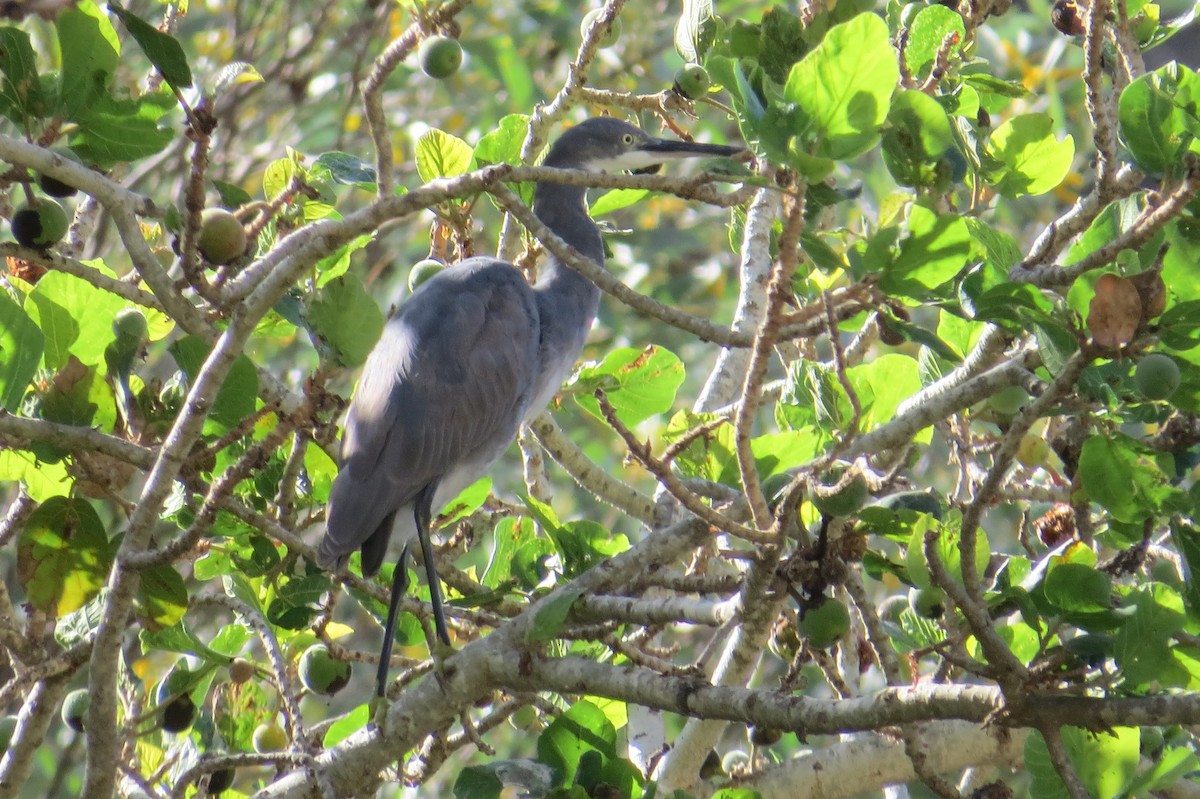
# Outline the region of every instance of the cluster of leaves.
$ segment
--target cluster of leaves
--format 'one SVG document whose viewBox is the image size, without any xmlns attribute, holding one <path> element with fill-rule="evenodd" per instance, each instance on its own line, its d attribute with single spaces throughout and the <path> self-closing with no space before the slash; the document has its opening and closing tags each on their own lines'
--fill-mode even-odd
<svg viewBox="0 0 1200 799">
<path fill-rule="evenodd" d="M 758 478 L 779 487 L 855 437 L 884 429 L 916 394 L 963 365 L 993 329 L 1038 355 L 1027 393 L 954 407 L 960 438 L 938 417 L 913 436 L 913 457 L 893 466 L 910 486 L 934 490 L 866 502 L 866 483 L 852 466 L 856 497 L 833 503 L 809 491 L 793 510 L 821 536 L 835 522 L 853 543 L 834 554 L 864 573 L 879 596 L 912 589 L 913 601 L 882 605 L 884 644 L 909 657 L 912 671 L 930 667 L 948 640 L 967 640 L 965 655 L 989 658 L 961 610 L 945 598 L 987 577 L 979 598 L 1012 656 L 1051 685 L 1125 697 L 1200 688 L 1200 650 L 1184 643 L 1200 626 L 1200 590 L 1180 575 L 1200 566 L 1195 438 L 1167 440 L 1146 431 L 1192 426 L 1200 409 L 1200 202 L 1189 195 L 1145 237 L 1139 233 L 1164 196 L 1199 181 L 1200 77 L 1187 66 L 1167 66 L 1122 86 L 1117 107 L 1121 160 L 1160 182 L 1158 193 L 1132 189 L 1108 198 L 1055 265 L 1026 262 L 1017 206 L 1042 210 L 1091 150 L 1048 111 L 1029 111 L 1029 88 L 982 57 L 975 23 L 945 5 L 850 2 L 802 18 L 776 6 L 757 21 L 718 19 L 704 3 L 688 3 L 676 29 L 676 48 L 724 90 L 746 143 L 807 188 L 802 262 L 791 287 L 797 305 L 811 305 L 837 288 L 875 290 L 884 298 L 838 317 L 846 338 L 878 327 L 881 343 L 861 362 L 784 356 L 783 387 L 767 432 L 749 440 Z M 122 689 L 138 741 L 136 770 L 171 783 L 205 752 L 261 752 L 255 731 L 274 722 L 302 654 L 320 639 L 351 640 L 352 629 L 327 617 L 335 582 L 251 515 L 259 512 L 303 530 L 318 519 L 335 472 L 328 435 L 335 413 L 324 407 L 301 434 L 277 435 L 295 424 L 270 398 L 270 379 L 296 365 L 359 367 L 377 339 L 385 319 L 354 261 L 376 238 L 362 234 L 324 255 L 257 326 L 254 348 L 237 358 L 208 412 L 201 441 L 159 519 L 164 544 L 199 529 L 206 534 L 184 553 L 142 566 L 134 605 L 141 651 Z M 98 279 L 62 272 L 11 274 L 0 297 L 0 405 L 17 416 L 101 433 L 148 449 L 164 443 L 220 329 L 185 329 L 156 303 L 135 302 L 105 286 L 130 265 L 116 248 L 84 264 Z M 64 141 L 83 162 L 100 171 L 146 159 L 177 140 L 168 116 L 194 79 L 180 43 L 126 10 L 109 5 L 165 84 L 141 93 L 116 80 L 124 53 L 109 15 L 87 0 L 53 19 L 59 69 L 46 70 L 23 28 L 0 27 L 0 113 L 41 145 Z M 151 462 L 143 449 L 128 462 L 49 437 L 0 453 L 0 478 L 20 483 L 39 505 L 22 523 L 16 550 L 21 599 L 51 619 L 64 650 L 89 642 L 103 614 L 132 478 Z M 460 558 L 478 589 L 451 594 L 458 609 L 530 603 L 630 546 L 627 538 L 592 518 L 565 519 L 565 502 L 524 497 L 519 513 L 490 504 L 491 481 L 481 481 L 443 511 L 442 528 L 486 526 L 490 544 Z M 683 358 L 660 345 L 611 348 L 583 366 L 564 391 L 589 420 L 607 421 L 594 394 L 602 388 L 621 425 L 658 423 L 680 476 L 744 490 L 736 423 L 722 416 L 675 409 L 689 379 Z M 580 700 L 562 710 L 537 736 L 537 763 L 501 759 L 459 773 L 454 795 L 483 799 L 516 782 L 541 795 L 653 797 L 659 790 L 616 747 L 623 709 Z M 294 150 L 265 167 L 259 192 L 216 180 L 210 187 L 257 235 L 248 252 L 215 272 L 221 282 L 304 227 L 337 221 L 377 185 L 374 167 L 347 153 L 329 149 L 310 157 Z M 1186 731 L 1146 727 L 1097 736 L 1069 731 L 1065 744 L 1085 786 L 1096 796 L 1141 795 L 1200 767 Z M 1044 513 L 1033 527 L 1042 540 L 1019 550 L 1015 514 L 971 522 L 969 495 L 952 496 L 938 453 L 950 448 L 982 471 L 1044 390 L 1055 400 L 1020 440 L 1017 493 L 1070 499 L 1049 509 L 1026 497 L 1008 505 Z M 474 144 L 434 127 L 415 141 L 414 182 L 455 177 L 492 164 L 519 165 L 531 118 L 506 114 Z M 796 614 L 780 614 L 766 671 L 803 671 L 819 683 L 816 649 L 858 645 L 842 612 L 833 631 L 813 628 L 818 608 L 845 609 L 822 574 Z M 535 647 L 567 636 L 580 592 L 568 589 L 540 607 L 525 643 Z M 233 663 L 257 645 L 249 618 L 261 618 L 287 664 L 281 672 L 234 679 Z M 1025 752 L 1033 796 L 1055 796 L 1062 784 L 1043 739 L 1031 735 Z M 174 263 L 189 213 L 174 207 L 144 225 L 148 243 Z M 476 203 L 454 198 L 432 208 L 441 229 L 469 239 Z M 368 705 L 359 703 L 326 729 L 320 744 L 333 747 L 368 723 Z M 1136 365 L 1155 355 L 1183 368 L 1170 391 L 1136 376 Z M 647 190 L 614 190 L 591 205 L 596 217 L 647 204 Z M 237 613 L 215 626 L 195 597 L 210 586 L 236 603 Z M 1152 5 L 1129 3 L 1145 42 L 1169 32 Z M 227 496 L 243 510 L 209 509 L 203 498 L 221 476 L 241 471 Z M 359 583 L 347 591 L 366 615 L 383 616 L 383 590 Z M 405 613 L 397 631 L 402 646 L 422 647 L 427 637 L 419 618 Z M 1077 274 L 1070 270 L 1120 241 L 1136 242 Z M 618 449 L 611 435 L 587 454 L 611 464 Z M 195 714 L 185 725 L 164 716 L 184 698 Z M 603 659 L 594 641 L 574 641 L 561 649 Z M 1103 513 L 1094 530 L 1080 530 L 1077 507 Z M 1160 557 L 1152 576 L 1142 558 L 1150 544 L 1183 564 Z M 1152 770 L 1137 770 L 1139 750 L 1158 757 Z M 784 223 L 774 220 L 771 248 L 777 256 Z M 750 799 L 751 789 L 727 788 L 718 796 Z M 136 309 L 145 325 L 116 324 Z M 736 216 L 729 237 L 740 240 L 744 218 Z M 801 547 L 789 559 L 821 562 Z M 534 187 L 513 186 L 527 202 Z"/>
</svg>

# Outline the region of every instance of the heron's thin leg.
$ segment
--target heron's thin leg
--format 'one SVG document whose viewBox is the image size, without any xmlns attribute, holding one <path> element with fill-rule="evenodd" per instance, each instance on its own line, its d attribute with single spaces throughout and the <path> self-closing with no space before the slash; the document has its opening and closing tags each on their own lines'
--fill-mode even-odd
<svg viewBox="0 0 1200 799">
<path fill-rule="evenodd" d="M 409 545 L 405 544 L 396 564 L 392 582 L 388 613 L 386 621 L 381 653 L 377 674 L 377 697 L 384 697 L 390 666 L 390 658 L 393 647 L 399 600 L 406 591 L 408 586 L 407 561 Z"/>
<path fill-rule="evenodd" d="M 436 488 L 436 484 L 430 484 L 418 495 L 414 504 L 414 515 L 423 557 L 427 580 L 430 590 L 432 609 L 437 637 L 446 645 L 451 644 L 446 625 L 439 577 L 435 569 L 434 554 L 429 531 L 432 513 L 432 501 Z"/>
</svg>

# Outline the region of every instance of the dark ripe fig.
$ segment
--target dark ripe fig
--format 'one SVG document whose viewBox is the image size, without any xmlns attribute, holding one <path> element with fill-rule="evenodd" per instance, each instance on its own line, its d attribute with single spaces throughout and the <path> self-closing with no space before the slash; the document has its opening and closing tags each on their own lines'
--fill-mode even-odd
<svg viewBox="0 0 1200 799">
<path fill-rule="evenodd" d="M 706 95 L 711 85 L 711 79 L 707 71 L 702 65 L 694 63 L 687 63 L 675 73 L 673 88 L 680 95 L 691 100 L 697 100 Z"/>
<path fill-rule="evenodd" d="M 437 35 L 429 37 L 422 41 L 418 51 L 418 58 L 422 71 L 430 77 L 437 79 L 444 79 L 456 73 L 460 67 L 463 59 L 463 53 L 462 48 L 458 41 L 446 36 Z"/>
<path fill-rule="evenodd" d="M 232 785 L 235 775 L 235 769 L 231 768 L 225 768 L 211 773 L 208 784 L 207 791 L 210 796 L 216 796 L 229 789 Z"/>
<path fill-rule="evenodd" d="M 161 708 L 162 728 L 169 732 L 178 733 L 189 728 L 195 719 L 196 711 L 195 705 L 190 696 L 184 694 L 169 702 Z"/>
<path fill-rule="evenodd" d="M 78 689 L 68 694 L 63 701 L 61 712 L 61 716 L 64 722 L 77 732 L 84 732 L 84 719 L 90 705 L 90 692 L 86 689 Z"/>
<path fill-rule="evenodd" d="M 53 177 L 42 173 L 38 173 L 37 182 L 43 193 L 50 197 L 61 198 L 71 197 L 78 192 L 76 188 Z M 79 158 L 69 149 L 56 147 L 52 149 L 53 153 L 65 159 L 80 163 Z"/>
<path fill-rule="evenodd" d="M 756 746 L 771 746 L 778 742 L 782 737 L 782 730 L 752 726 L 749 729 L 749 741 Z"/>
<path fill-rule="evenodd" d="M 1057 0 L 1051 10 L 1051 21 L 1054 27 L 1063 34 L 1071 36 L 1082 36 L 1085 32 L 1083 17 L 1083 12 L 1075 0 Z"/>
<path fill-rule="evenodd" d="M 1181 371 L 1174 359 L 1162 353 L 1152 353 L 1143 357 L 1138 363 L 1134 372 L 1134 382 L 1139 392 L 1149 400 L 1164 400 L 1170 397 L 1179 387 L 1181 380 Z"/>
<path fill-rule="evenodd" d="M 69 226 L 69 219 L 63 207 L 53 200 L 41 198 L 31 203 L 23 204 L 16 209 L 11 220 L 12 233 L 17 242 L 23 246 L 41 250 L 45 250 L 54 245 L 64 237 Z"/>
<path fill-rule="evenodd" d="M 895 347 L 904 344 L 907 339 L 898 327 L 894 326 L 886 316 L 880 314 L 879 321 L 879 337 L 881 342 L 886 345 Z"/>
<path fill-rule="evenodd" d="M 214 265 L 224 265 L 239 259 L 245 254 L 248 242 L 244 227 L 234 214 L 227 210 L 219 208 L 210 208 L 203 211 L 201 217 L 201 225 L 197 242 L 198 249 L 205 260 Z"/>
<path fill-rule="evenodd" d="M 335 694 L 347 685 L 351 674 L 351 664 L 348 662 L 336 660 L 324 644 L 316 644 L 307 649 L 301 657 L 299 667 L 301 680 L 307 688 L 315 693 L 329 695 Z"/>
</svg>

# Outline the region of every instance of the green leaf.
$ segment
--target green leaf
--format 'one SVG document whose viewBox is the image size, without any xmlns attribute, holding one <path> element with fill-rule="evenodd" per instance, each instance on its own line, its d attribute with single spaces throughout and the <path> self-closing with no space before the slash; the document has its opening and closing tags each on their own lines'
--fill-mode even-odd
<svg viewBox="0 0 1200 799">
<path fill-rule="evenodd" d="M 805 38 L 805 27 L 796 15 L 782 6 L 776 5 L 764 10 L 761 17 L 759 43 L 754 54 L 765 73 L 776 83 L 785 84 L 793 65 L 804 57 L 810 49 L 809 43 Z"/>
<path fill-rule="evenodd" d="M 884 291 L 923 299 L 927 291 L 943 287 L 965 267 L 972 252 L 970 231 L 962 217 L 956 214 L 938 214 L 920 205 L 915 205 L 910 208 L 908 223 L 909 235 L 901 241 L 898 255 L 883 277 L 881 284 Z"/>
<path fill-rule="evenodd" d="M 1134 728 L 1116 728 L 1099 734 L 1073 727 L 1060 727 L 1061 733 L 1070 760 L 1089 795 L 1098 799 L 1112 799 L 1120 795 L 1133 778 L 1138 764 L 1138 730 Z M 1034 731 L 1027 740 L 1025 748 L 1025 761 L 1033 779 L 1029 794 L 1034 799 L 1048 799 L 1069 796 L 1051 761 L 1041 734 Z"/>
<path fill-rule="evenodd" d="M 919 90 L 902 91 L 895 97 L 887 119 L 888 125 L 882 136 L 883 159 L 894 179 L 901 185 L 914 187 L 933 184 L 936 180 L 937 161 L 955 144 L 949 119 L 942 107 L 937 101 Z M 925 11 L 937 8 L 948 10 L 941 6 L 928 6 Z"/>
<path fill-rule="evenodd" d="M 84 160 L 104 168 L 120 162 L 134 161 L 160 152 L 176 137 L 173 131 L 158 124 L 163 115 L 174 106 L 174 98 L 168 94 L 151 94 L 135 100 L 116 100 L 107 96 L 101 97 L 91 103 L 77 115 L 78 129 L 70 136 L 69 147 Z"/>
<path fill-rule="evenodd" d="M 457 799 L 498 799 L 505 785 L 486 764 L 483 766 L 470 766 L 464 769 L 458 774 L 452 789 L 453 796 Z"/>
<path fill-rule="evenodd" d="M 1080 563 L 1061 563 L 1052 567 L 1044 581 L 1043 590 L 1048 601 L 1062 610 L 1072 612 L 1105 612 L 1111 610 L 1111 578 L 1091 567 Z"/>
<path fill-rule="evenodd" d="M 263 190 L 265 197 L 273 199 L 283 193 L 288 187 L 297 173 L 301 171 L 294 157 L 289 155 L 271 162 L 263 172 Z"/>
<path fill-rule="evenodd" d="M 370 713 L 370 704 L 364 703 L 338 718 L 329 726 L 322 740 L 323 748 L 330 749 L 369 724 L 371 718 Z"/>
<path fill-rule="evenodd" d="M 582 588 L 571 585 L 559 591 L 557 595 L 548 601 L 542 603 L 534 617 L 533 622 L 526 635 L 527 642 L 532 643 L 544 642 L 553 639 L 563 628 L 573 605 L 585 592 Z"/>
<path fill-rule="evenodd" d="M 184 624 L 180 622 L 174 626 L 155 631 L 144 630 L 139 633 L 139 639 L 144 654 L 153 651 L 167 651 L 199 657 L 212 663 L 224 664 L 228 662 L 228 656 L 215 652 L 205 644 Z"/>
<path fill-rule="evenodd" d="M 730 787 L 721 789 L 712 794 L 712 799 L 762 799 L 761 794 L 757 791 L 749 788 L 741 787 Z"/>
<path fill-rule="evenodd" d="M 515 565 L 515 554 L 522 545 L 534 540 L 539 540 L 543 543 L 550 544 L 535 537 L 534 523 L 529 517 L 506 517 L 497 524 L 492 535 L 492 549 L 481 582 L 489 588 L 495 588 L 512 578 Z"/>
<path fill-rule="evenodd" d="M 1200 152 L 1200 76 L 1185 66 L 1173 62 L 1163 67 L 1140 77 L 1122 91 L 1118 107 L 1118 116 L 1122 138 L 1140 168 L 1157 175 L 1173 172 L 1181 168 L 1183 154 L 1188 151 Z"/>
<path fill-rule="evenodd" d="M 529 117 L 521 114 L 510 114 L 501 118 L 496 128 L 481 137 L 474 149 L 473 156 L 478 166 L 484 166 L 503 163 L 516 166 L 522 163 L 521 152 L 528 129 Z"/>
<path fill-rule="evenodd" d="M 1189 678 L 1176 664 L 1173 650 L 1176 646 L 1172 637 L 1183 628 L 1187 621 L 1181 597 L 1168 587 L 1161 584 L 1149 584 L 1146 588 L 1130 591 L 1122 601 L 1121 610 L 1131 615 L 1115 634 L 1114 658 L 1121 670 L 1125 684 L 1131 687 L 1158 684 L 1169 686 L 1186 686 Z"/>
<path fill-rule="evenodd" d="M 560 785 L 572 785 L 575 781 L 581 762 L 588 753 L 594 752 L 603 760 L 616 759 L 616 731 L 603 712 L 590 702 L 583 700 L 576 703 L 547 726 L 538 739 L 538 760 L 552 767 L 560 778 Z"/>
<path fill-rule="evenodd" d="M 45 345 L 45 338 L 43 332 L 24 310 L 4 292 L 0 292 L 0 406 L 11 412 L 17 411 L 42 358 Z"/>
<path fill-rule="evenodd" d="M 307 310 L 307 321 L 313 332 L 332 348 L 343 365 L 351 367 L 362 365 L 382 333 L 385 320 L 383 315 L 356 275 L 347 273 L 324 284 L 316 293 Z"/>
<path fill-rule="evenodd" d="M 189 596 L 183 580 L 173 566 L 166 564 L 142 570 L 137 592 L 138 616 L 149 629 L 158 629 L 172 626 L 181 621 L 188 606 Z"/>
<path fill-rule="evenodd" d="M 53 617 L 58 617 L 82 607 L 105 585 L 113 558 L 112 549 L 99 516 L 86 500 L 55 496 L 37 508 L 26 522 L 18 540 L 18 576 L 27 593 L 29 604 Z"/>
<path fill-rule="evenodd" d="M 266 617 L 271 624 L 290 630 L 301 630 L 308 626 L 320 611 L 320 601 L 323 594 L 333 588 L 330 580 L 324 574 L 315 574 L 304 577 L 290 579 L 277 593 L 275 598 L 267 608 Z"/>
<path fill-rule="evenodd" d="M 572 383 L 576 401 L 587 411 L 598 418 L 603 418 L 593 392 L 598 388 L 603 389 L 623 424 L 632 427 L 653 416 L 669 410 L 684 379 L 684 367 L 681 360 L 672 352 L 656 345 L 649 345 L 642 350 L 626 347 L 614 349 L 599 363 L 592 362 L 581 367 Z"/>
<path fill-rule="evenodd" d="M 1046 193 L 1059 185 L 1066 176 L 1071 166 L 1075 151 L 1073 137 L 1067 134 L 1061 141 L 1055 138 L 1052 119 L 1047 113 L 1029 113 L 1010 118 L 995 130 L 988 143 L 988 154 L 1002 164 L 1001 168 L 991 176 L 999 193 L 1009 198 Z"/>
<path fill-rule="evenodd" d="M 21 483 L 31 498 L 37 501 L 45 501 L 71 490 L 72 481 L 63 462 L 55 463 L 39 462 L 31 452 L 10 449 L 0 451 L 0 483 Z"/>
<path fill-rule="evenodd" d="M 490 495 L 493 483 L 491 477 L 483 477 L 463 489 L 458 496 L 449 501 L 439 512 L 438 520 L 440 526 L 450 525 L 461 519 L 466 518 L 480 508 Z"/>
<path fill-rule="evenodd" d="M 960 51 L 966 34 L 964 21 L 961 15 L 954 10 L 938 4 L 931 4 L 921 9 L 916 15 L 908 29 L 908 36 L 904 52 L 906 63 L 910 74 L 918 80 L 924 79 L 932 71 L 937 54 L 947 36 L 953 34 L 957 34 L 957 41 L 950 49 L 951 56 Z"/>
<path fill-rule="evenodd" d="M 175 38 L 157 29 L 118 4 L 110 1 L 108 5 L 109 9 L 119 17 L 131 35 L 157 70 L 161 73 L 168 83 L 177 88 L 189 88 L 192 84 L 192 74 L 182 47 Z"/>
<path fill-rule="evenodd" d="M 607 192 L 599 197 L 589 208 L 590 217 L 596 218 L 630 206 L 635 204 L 651 194 L 650 190 L 640 189 L 615 189 Z"/>
<path fill-rule="evenodd" d="M 1173 519 L 1171 523 L 1171 539 L 1177 550 L 1186 563 L 1192 575 L 1200 574 L 1200 531 L 1179 519 Z M 1200 582 L 1194 579 L 1185 581 L 1183 588 L 1183 598 L 1192 614 L 1200 615 Z"/>
<path fill-rule="evenodd" d="M 1160 469 L 1156 460 L 1157 453 L 1131 438 L 1116 433 L 1093 436 L 1083 443 L 1079 463 L 1079 476 L 1088 497 L 1104 506 L 1117 520 L 1125 522 L 1138 522 L 1160 509 L 1172 496 L 1173 490 L 1166 475 Z"/>
<path fill-rule="evenodd" d="M 64 116 L 71 119 L 77 119 L 86 114 L 100 98 L 106 98 L 109 84 L 118 64 L 120 49 L 119 39 L 111 23 L 92 0 L 84 0 L 73 7 L 59 13 L 55 20 L 62 60 L 60 80 L 60 93 Z"/>
<path fill-rule="evenodd" d="M 46 337 L 44 359 L 46 368 L 56 370 L 65 364 L 69 355 L 73 355 L 86 366 L 100 366 L 104 361 L 104 349 L 116 339 L 111 324 L 116 313 L 128 305 L 128 300 L 98 288 L 84 280 L 64 272 L 53 271 L 42 277 L 28 299 L 28 306 L 34 319 L 38 323 Z"/>
<path fill-rule="evenodd" d="M 457 137 L 437 129 L 431 129 L 417 140 L 416 159 L 418 173 L 422 180 L 428 182 L 438 178 L 451 177 L 463 174 L 470 168 L 473 152 L 469 144 Z"/>
<path fill-rule="evenodd" d="M 1149 796 L 1176 784 L 1186 775 L 1200 770 L 1200 757 L 1188 747 L 1166 747 L 1148 768 L 1136 776 L 1130 783 L 1125 795 L 1141 797 Z"/>
<path fill-rule="evenodd" d="M 255 412 L 258 389 L 258 377 L 253 363 L 244 355 L 239 355 L 228 372 L 218 392 L 207 419 L 211 425 L 224 430 L 235 428 Z M 190 384 L 194 382 L 211 349 L 208 343 L 196 336 L 189 336 L 173 342 L 168 348 L 180 369 L 186 374 Z M 206 430 L 211 426 L 206 423 Z"/>
<path fill-rule="evenodd" d="M 932 587 L 933 583 L 925 553 L 926 530 L 937 529 L 937 538 L 933 545 L 934 550 L 950 576 L 962 585 L 960 542 L 961 538 L 961 512 L 950 510 L 943 521 L 921 516 L 914 524 L 913 531 L 906 550 L 905 562 L 911 581 L 919 588 Z M 975 574 L 982 576 L 987 566 L 991 553 L 985 532 L 980 527 L 976 533 L 975 560 Z"/>
<path fill-rule="evenodd" d="M 337 151 L 330 151 L 320 154 L 315 160 L 309 172 L 315 175 L 320 175 L 323 170 L 328 172 L 329 178 L 338 183 L 349 185 L 375 185 L 377 178 L 375 167 L 358 157 L 348 153 Z"/>
<path fill-rule="evenodd" d="M 21 117 L 41 116 L 45 114 L 43 93 L 37 71 L 36 58 L 27 32 L 6 26 L 0 28 L 0 70 L 6 79 L 0 87 L 0 102 L 6 101 L 15 109 L 19 110 Z"/>
<path fill-rule="evenodd" d="M 863 411 L 861 423 L 863 431 L 870 430 L 893 419 L 898 406 L 922 388 L 916 360 L 909 356 L 897 353 L 887 353 L 867 363 L 852 367 L 846 373 L 858 395 Z"/>
<path fill-rule="evenodd" d="M 795 105 L 795 130 L 799 138 L 813 155 L 835 159 L 849 159 L 867 152 L 877 142 L 879 129 L 886 118 L 899 76 L 896 54 L 890 42 L 886 23 L 875 14 L 865 13 L 832 28 L 818 46 L 791 69 L 784 91 L 785 99 Z"/>
</svg>

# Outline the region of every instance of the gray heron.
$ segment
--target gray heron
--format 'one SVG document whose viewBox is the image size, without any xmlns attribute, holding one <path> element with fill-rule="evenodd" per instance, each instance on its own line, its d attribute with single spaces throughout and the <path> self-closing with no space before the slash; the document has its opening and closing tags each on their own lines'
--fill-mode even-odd
<svg viewBox="0 0 1200 799">
<path fill-rule="evenodd" d="M 517 437 L 519 426 L 542 411 L 572 369 L 597 314 L 600 290 L 551 254 L 532 286 L 512 264 L 490 257 L 471 257 L 426 280 L 395 312 L 365 364 L 347 416 L 336 477 L 330 493 L 326 532 L 317 552 L 321 567 L 341 571 L 354 550 L 362 550 L 361 571 L 365 578 L 377 574 L 392 538 L 404 542 L 393 578 L 376 688 L 379 696 L 384 694 L 400 596 L 407 590 L 407 555 L 413 538 L 419 541 L 430 591 L 436 635 L 450 644 L 429 530 L 432 513 L 484 474 Z M 566 131 L 549 149 L 544 166 L 595 171 L 639 170 L 685 156 L 734 156 L 743 148 L 660 139 L 616 118 L 592 118 Z M 598 227 L 588 215 L 585 204 L 586 187 L 543 182 L 536 186 L 532 211 L 552 231 L 590 260 L 603 265 L 604 249 Z"/>
</svg>

